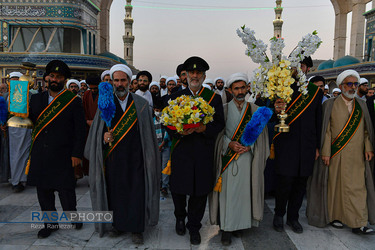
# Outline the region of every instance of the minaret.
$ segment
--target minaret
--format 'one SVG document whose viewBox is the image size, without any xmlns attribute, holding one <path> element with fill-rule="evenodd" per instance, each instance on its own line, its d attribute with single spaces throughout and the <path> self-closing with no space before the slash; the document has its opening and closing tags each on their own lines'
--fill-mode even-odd
<svg viewBox="0 0 375 250">
<path fill-rule="evenodd" d="M 276 8 L 274 9 L 275 11 L 275 20 L 273 21 L 274 29 L 274 37 L 279 38 L 283 37 L 282 36 L 282 29 L 283 21 L 281 18 L 281 16 L 283 9 L 281 6 L 282 0 L 276 0 Z"/>
<path fill-rule="evenodd" d="M 135 37 L 133 35 L 132 28 L 134 20 L 133 19 L 131 15 L 132 11 L 132 9 L 131 0 L 126 0 L 126 4 L 125 8 L 126 14 L 124 21 L 125 27 L 125 35 L 123 36 L 124 48 L 124 58 L 128 64 L 133 66 L 133 45 Z"/>
</svg>

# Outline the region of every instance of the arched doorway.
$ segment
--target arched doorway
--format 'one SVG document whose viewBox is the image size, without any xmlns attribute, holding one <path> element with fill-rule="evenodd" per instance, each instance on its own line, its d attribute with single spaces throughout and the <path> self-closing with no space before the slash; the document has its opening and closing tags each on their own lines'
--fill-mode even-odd
<svg viewBox="0 0 375 250">
<path fill-rule="evenodd" d="M 110 8 L 112 4 L 113 0 L 101 0 L 100 3 L 100 8 L 101 10 L 99 16 L 99 27 L 100 31 L 99 44 L 99 53 L 102 53 L 110 50 L 109 47 L 109 37 L 110 31 L 109 27 L 110 19 Z"/>
</svg>

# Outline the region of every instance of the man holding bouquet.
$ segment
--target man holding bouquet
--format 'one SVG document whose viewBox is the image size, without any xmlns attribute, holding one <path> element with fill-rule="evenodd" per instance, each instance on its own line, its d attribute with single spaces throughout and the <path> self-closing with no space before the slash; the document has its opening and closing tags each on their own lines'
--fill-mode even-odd
<svg viewBox="0 0 375 250">
<path fill-rule="evenodd" d="M 179 235 L 184 235 L 187 227 L 189 231 L 191 244 L 200 244 L 201 240 L 199 232 L 206 205 L 207 195 L 213 190 L 214 180 L 213 171 L 214 167 L 213 164 L 215 140 L 218 134 L 224 127 L 224 118 L 222 102 L 220 96 L 209 90 L 202 87 L 203 82 L 206 77 L 205 72 L 210 68 L 206 61 L 199 57 L 194 56 L 188 59 L 183 63 L 187 73 L 188 88 L 177 92 L 171 95 L 171 99 L 173 100 L 182 95 L 198 97 L 202 97 L 215 111 L 212 122 L 205 125 L 202 123 L 197 127 L 186 129 L 181 132 L 173 131 L 169 129 L 168 131 L 172 138 L 170 188 L 175 208 L 176 224 L 176 233 Z M 188 206 L 188 211 L 186 211 L 186 195 L 189 195 Z M 185 217 L 189 217 L 185 228 Z"/>
</svg>

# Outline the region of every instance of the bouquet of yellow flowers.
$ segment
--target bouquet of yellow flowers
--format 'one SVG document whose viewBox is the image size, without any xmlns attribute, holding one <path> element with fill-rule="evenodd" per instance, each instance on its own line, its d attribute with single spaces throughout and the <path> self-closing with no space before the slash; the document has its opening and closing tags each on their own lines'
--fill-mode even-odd
<svg viewBox="0 0 375 250">
<path fill-rule="evenodd" d="M 207 124 L 213 120 L 213 116 L 215 112 L 214 108 L 207 103 L 202 97 L 195 97 L 183 95 L 175 99 L 168 101 L 168 106 L 163 109 L 161 119 L 162 123 L 169 128 L 181 132 L 185 129 L 197 127 L 201 124 L 199 123 Z"/>
</svg>

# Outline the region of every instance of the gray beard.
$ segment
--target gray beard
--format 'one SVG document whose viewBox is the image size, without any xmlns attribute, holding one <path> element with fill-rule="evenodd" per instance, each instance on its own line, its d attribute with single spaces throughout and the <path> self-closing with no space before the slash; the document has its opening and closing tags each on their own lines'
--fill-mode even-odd
<svg viewBox="0 0 375 250">
<path fill-rule="evenodd" d="M 125 96 L 128 92 L 128 90 L 126 89 L 123 91 L 121 91 L 115 90 L 115 94 L 120 98 Z"/>
<path fill-rule="evenodd" d="M 342 91 L 342 94 L 347 97 L 347 98 L 352 99 L 354 98 L 356 93 L 352 94 L 348 94 L 350 93 L 347 91 Z"/>
</svg>

